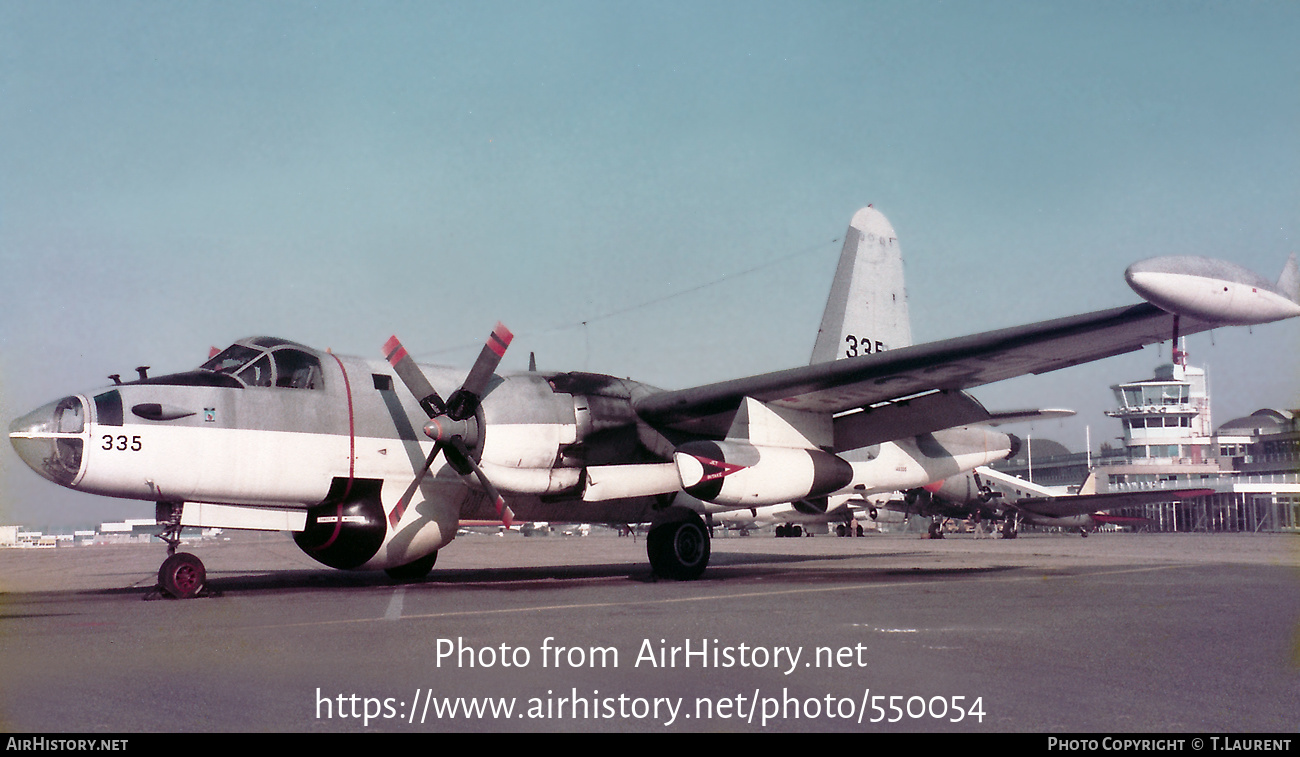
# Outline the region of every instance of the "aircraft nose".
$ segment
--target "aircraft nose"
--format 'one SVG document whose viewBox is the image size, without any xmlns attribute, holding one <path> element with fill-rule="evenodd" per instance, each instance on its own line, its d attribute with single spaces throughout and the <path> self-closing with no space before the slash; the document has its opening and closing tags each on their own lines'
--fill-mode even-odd
<svg viewBox="0 0 1300 757">
<path fill-rule="evenodd" d="M 64 486 L 71 486 L 81 471 L 86 429 L 86 409 L 82 398 L 71 396 L 45 405 L 15 420 L 10 426 L 10 440 L 17 453 L 29 467 L 47 479 Z"/>
</svg>

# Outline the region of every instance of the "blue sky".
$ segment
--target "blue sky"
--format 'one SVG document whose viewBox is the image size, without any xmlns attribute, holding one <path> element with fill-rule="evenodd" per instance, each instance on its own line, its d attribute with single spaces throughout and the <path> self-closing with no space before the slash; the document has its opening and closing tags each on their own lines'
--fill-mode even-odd
<svg viewBox="0 0 1300 757">
<path fill-rule="evenodd" d="M 806 363 L 848 219 L 871 202 L 894 223 L 906 261 L 914 335 L 921 342 L 1137 301 L 1121 277 L 1129 262 L 1161 254 L 1222 256 L 1273 278 L 1296 245 L 1300 190 L 1300 6 L 1292 2 L 906 2 L 570 3 L 0 2 L 0 422 L 144 364 L 169 372 L 201 363 L 209 347 L 261 332 L 374 358 L 394 331 L 422 358 L 466 366 L 497 319 L 519 334 L 502 368 L 522 369 L 533 350 L 542 369 L 588 369 L 676 388 Z M 1209 366 L 1217 423 L 1264 406 L 1300 407 L 1300 324 L 1286 323 L 1193 337 L 1191 362 Z M 975 391 L 988 407 L 1068 406 L 1081 417 L 1031 430 L 1082 450 L 1085 423 L 1096 443 L 1120 432 L 1105 416 L 1112 383 L 1147 376 L 1169 353 L 1152 348 L 1134 355 Z M 83 497 L 39 480 L 5 444 L 0 451 L 0 522 L 53 525 L 152 515 L 151 505 Z M 726 277 L 724 282 L 609 318 L 599 316 Z"/>
</svg>

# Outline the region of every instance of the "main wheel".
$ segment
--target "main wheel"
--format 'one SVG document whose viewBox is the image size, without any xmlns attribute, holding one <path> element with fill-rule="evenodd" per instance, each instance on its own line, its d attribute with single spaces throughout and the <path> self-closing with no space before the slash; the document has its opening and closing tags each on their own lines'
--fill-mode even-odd
<svg viewBox="0 0 1300 757">
<path fill-rule="evenodd" d="M 159 586 L 165 594 L 180 599 L 195 597 L 204 588 L 206 581 L 206 571 L 200 559 L 189 553 L 176 553 L 165 560 L 159 570 L 158 576 Z"/>
<path fill-rule="evenodd" d="M 706 568 L 710 555 L 710 541 L 702 520 L 693 512 L 690 518 L 663 524 L 651 529 L 647 539 L 647 550 L 653 571 L 658 575 L 678 580 L 692 580 L 698 578 Z"/>
<path fill-rule="evenodd" d="M 402 583 L 422 581 L 432 569 L 438 557 L 438 551 L 434 550 L 431 554 L 401 566 L 385 569 L 385 573 L 393 580 Z"/>
</svg>

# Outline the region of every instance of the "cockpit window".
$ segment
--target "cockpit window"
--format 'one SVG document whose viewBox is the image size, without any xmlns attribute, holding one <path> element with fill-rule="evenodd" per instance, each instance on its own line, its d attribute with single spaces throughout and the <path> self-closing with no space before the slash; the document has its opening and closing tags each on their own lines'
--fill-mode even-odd
<svg viewBox="0 0 1300 757">
<path fill-rule="evenodd" d="M 268 337 L 258 337 L 229 347 L 202 365 L 201 370 L 236 377 L 244 386 L 293 388 L 298 389 L 323 389 L 323 376 L 319 359 L 292 342 Z M 248 344 L 260 346 L 267 349 L 258 349 Z"/>
<path fill-rule="evenodd" d="M 261 351 L 241 345 L 236 344 L 229 347 L 202 365 L 201 369 L 219 373 L 232 374 L 244 365 L 259 355 Z"/>
<path fill-rule="evenodd" d="M 293 343 L 287 340 L 273 337 L 256 337 L 248 340 L 250 343 L 259 347 L 270 348 Z"/>
<path fill-rule="evenodd" d="M 323 388 L 321 369 L 319 360 L 313 355 L 294 349 L 281 349 L 271 352 L 274 359 L 277 377 L 275 386 L 282 387 L 304 389 L 318 389 Z"/>
<path fill-rule="evenodd" d="M 237 377 L 248 386 L 271 387 L 273 382 L 270 356 L 264 355 L 238 373 Z"/>
</svg>

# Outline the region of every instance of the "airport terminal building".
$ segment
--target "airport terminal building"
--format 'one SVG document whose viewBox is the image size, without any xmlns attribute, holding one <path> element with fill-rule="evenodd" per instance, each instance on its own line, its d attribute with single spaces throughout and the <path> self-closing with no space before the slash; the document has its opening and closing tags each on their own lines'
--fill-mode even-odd
<svg viewBox="0 0 1300 757">
<path fill-rule="evenodd" d="M 1079 486 L 1091 471 L 1097 473 L 1097 492 L 1158 488 L 1209 488 L 1215 494 L 1174 502 L 1117 510 L 1116 514 L 1147 518 L 1154 531 L 1209 531 L 1248 532 L 1300 530 L 1300 412 L 1264 409 L 1213 428 L 1205 370 L 1173 363 L 1159 367 L 1152 378 L 1112 386 L 1119 407 L 1106 413 L 1123 425 L 1122 448 L 1104 447 L 1099 452 L 1070 453 L 1057 443 L 1031 439 L 1015 457 L 992 467 L 1049 486 Z"/>
</svg>

